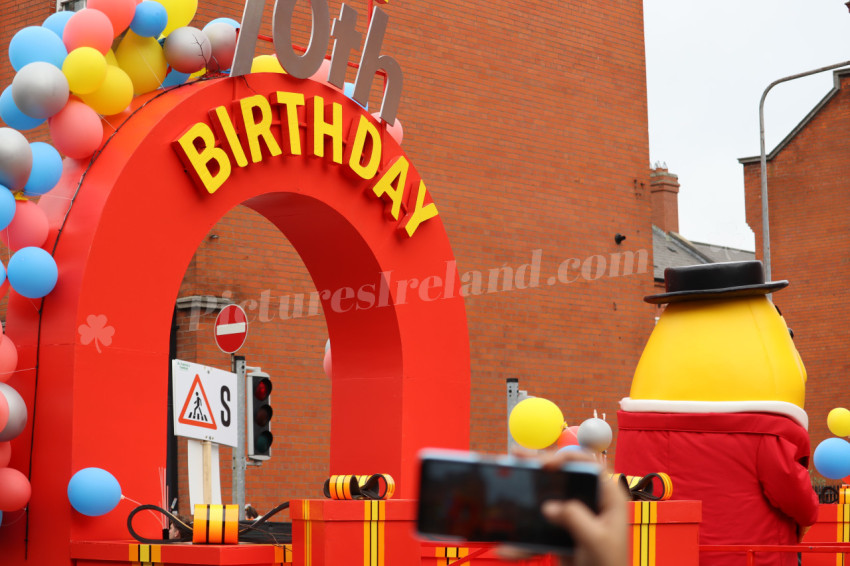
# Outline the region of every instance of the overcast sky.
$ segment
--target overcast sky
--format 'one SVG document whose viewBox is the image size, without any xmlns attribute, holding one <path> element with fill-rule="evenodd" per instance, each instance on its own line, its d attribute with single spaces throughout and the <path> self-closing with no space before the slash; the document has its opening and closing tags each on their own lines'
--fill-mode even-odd
<svg viewBox="0 0 850 566">
<path fill-rule="evenodd" d="M 690 240 L 754 250 L 754 235 L 745 222 L 742 166 L 736 161 L 740 157 L 759 156 L 758 104 L 763 91 L 770 83 L 782 77 L 850 60 L 850 13 L 842 0 L 644 0 L 649 118 L 650 162 L 665 162 L 670 171 L 678 175 L 680 184 L 679 203 L 680 233 Z M 767 151 L 775 147 L 832 88 L 832 72 L 827 72 L 775 86 L 767 96 L 765 108 Z"/>
</svg>

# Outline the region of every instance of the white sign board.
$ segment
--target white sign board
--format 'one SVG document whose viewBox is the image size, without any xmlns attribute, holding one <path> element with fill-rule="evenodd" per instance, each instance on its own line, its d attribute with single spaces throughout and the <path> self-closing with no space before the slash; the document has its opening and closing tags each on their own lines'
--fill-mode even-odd
<svg viewBox="0 0 850 566">
<path fill-rule="evenodd" d="M 237 374 L 214 368 L 180 360 L 172 360 L 174 419 L 174 435 L 208 441 L 237 447 L 237 413 L 236 408 Z"/>
</svg>

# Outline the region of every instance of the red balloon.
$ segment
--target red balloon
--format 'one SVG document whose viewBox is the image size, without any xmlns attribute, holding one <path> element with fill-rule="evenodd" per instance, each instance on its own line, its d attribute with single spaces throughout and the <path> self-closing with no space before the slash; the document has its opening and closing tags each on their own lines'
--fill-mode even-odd
<svg viewBox="0 0 850 566">
<path fill-rule="evenodd" d="M 128 28 L 135 14 L 136 1 L 132 0 L 87 0 L 86 7 L 103 12 L 109 19 L 112 25 L 115 38 Z"/>
<path fill-rule="evenodd" d="M 8 279 L 7 277 L 0 286 L 0 299 L 2 299 L 7 293 L 10 286 Z"/>
<path fill-rule="evenodd" d="M 16 346 L 8 336 L 4 335 L 0 339 L 0 382 L 6 382 L 14 373 L 16 369 L 18 360 L 18 354 Z"/>
<path fill-rule="evenodd" d="M 325 352 L 323 363 L 323 368 L 325 373 L 328 378 L 332 378 L 332 370 L 331 351 L 329 347 Z"/>
<path fill-rule="evenodd" d="M 92 155 L 101 145 L 103 134 L 101 118 L 94 110 L 84 103 L 73 98 L 68 101 L 65 107 L 48 120 L 51 137 L 53 144 L 60 153 L 75 159 L 85 159 Z"/>
<path fill-rule="evenodd" d="M 13 252 L 27 246 L 40 247 L 45 243 L 48 233 L 48 221 L 44 211 L 31 201 L 17 201 L 15 214 L 12 221 L 7 228 L 0 232 L 0 238 Z"/>
<path fill-rule="evenodd" d="M 87 46 L 96 49 L 106 56 L 112 45 L 114 37 L 112 24 L 106 14 L 98 10 L 88 8 L 84 8 L 73 15 L 67 22 L 63 32 L 63 41 L 69 53 L 79 47 Z"/>
<path fill-rule="evenodd" d="M 4 442 L 0 442 L 0 468 L 8 466 L 11 456 L 11 441 L 6 441 Z"/>
<path fill-rule="evenodd" d="M 0 469 L 0 511 L 15 511 L 23 508 L 28 502 L 31 496 L 31 486 L 29 481 L 25 475 L 13 468 L 6 467 Z"/>
<path fill-rule="evenodd" d="M 578 427 L 570 427 L 564 429 L 556 442 L 556 446 L 559 448 L 562 448 L 566 446 L 577 445 L 579 444 L 576 434 L 570 429 L 574 428 L 577 430 Z"/>
</svg>

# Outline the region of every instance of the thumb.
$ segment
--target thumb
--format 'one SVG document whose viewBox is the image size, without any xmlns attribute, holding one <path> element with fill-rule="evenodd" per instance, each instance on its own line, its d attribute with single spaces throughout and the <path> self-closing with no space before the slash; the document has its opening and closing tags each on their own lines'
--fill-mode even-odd
<svg viewBox="0 0 850 566">
<path fill-rule="evenodd" d="M 599 518 L 585 505 L 580 502 L 571 500 L 569 501 L 549 501 L 545 503 L 542 509 L 545 516 L 552 522 L 561 526 L 571 533 L 576 542 L 586 542 L 594 538 L 598 527 Z"/>
</svg>

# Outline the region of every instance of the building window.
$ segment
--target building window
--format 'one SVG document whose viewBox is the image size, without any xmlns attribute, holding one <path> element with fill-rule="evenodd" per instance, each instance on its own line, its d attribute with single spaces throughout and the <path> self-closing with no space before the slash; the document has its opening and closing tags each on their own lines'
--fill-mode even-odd
<svg viewBox="0 0 850 566">
<path fill-rule="evenodd" d="M 72 11 L 76 12 L 86 7 L 86 0 L 58 0 L 57 5 L 57 11 Z"/>
</svg>

